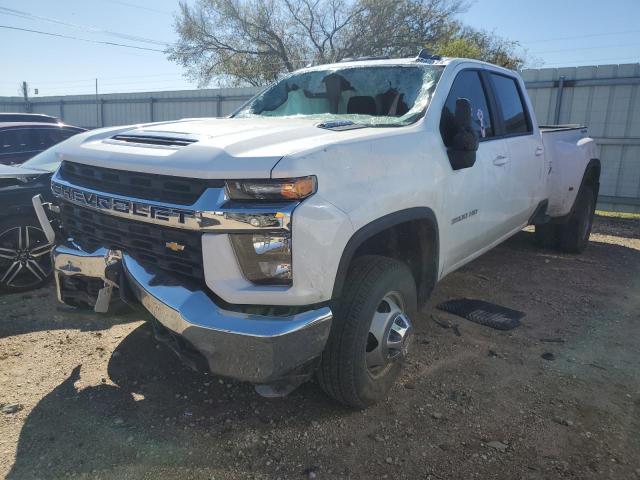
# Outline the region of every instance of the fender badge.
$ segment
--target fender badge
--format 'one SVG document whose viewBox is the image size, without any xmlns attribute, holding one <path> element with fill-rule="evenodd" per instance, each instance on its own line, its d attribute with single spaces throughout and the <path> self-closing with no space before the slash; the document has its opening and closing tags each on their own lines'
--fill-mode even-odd
<svg viewBox="0 0 640 480">
<path fill-rule="evenodd" d="M 166 248 L 171 250 L 175 252 L 181 252 L 185 250 L 185 246 L 176 242 L 166 242 L 165 245 Z"/>
</svg>

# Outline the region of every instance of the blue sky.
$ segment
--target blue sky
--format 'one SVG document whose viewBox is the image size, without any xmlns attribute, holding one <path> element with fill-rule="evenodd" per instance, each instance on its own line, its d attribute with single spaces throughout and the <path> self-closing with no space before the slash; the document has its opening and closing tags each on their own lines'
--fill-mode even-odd
<svg viewBox="0 0 640 480">
<path fill-rule="evenodd" d="M 640 62 L 640 0 L 475 0 L 461 19 L 472 26 L 492 31 L 500 35 L 520 42 L 539 66 L 567 66 Z M 3 67 L 0 79 L 0 95 L 17 95 L 20 81 L 27 80 L 32 89 L 38 88 L 39 96 L 84 93 L 93 93 L 97 77 L 100 93 L 196 88 L 182 76 L 182 68 L 168 61 L 161 52 L 117 47 L 0 28 L 1 59 Z M 37 30 L 92 40 L 118 42 L 154 49 L 163 49 L 160 45 L 116 38 L 107 34 L 105 30 L 171 43 L 176 37 L 173 31 L 173 14 L 177 7 L 177 0 L 0 0 L 0 25 Z M 1 9 L 10 9 L 32 15 L 27 17 Z M 76 26 L 37 19 L 34 15 Z"/>
</svg>

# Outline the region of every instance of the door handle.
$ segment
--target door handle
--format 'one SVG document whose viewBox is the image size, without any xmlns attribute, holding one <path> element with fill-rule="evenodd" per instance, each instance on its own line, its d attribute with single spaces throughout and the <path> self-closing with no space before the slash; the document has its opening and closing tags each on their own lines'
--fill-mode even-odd
<svg viewBox="0 0 640 480">
<path fill-rule="evenodd" d="M 541 156 L 544 152 L 544 151 L 543 147 L 537 147 L 535 151 L 535 155 L 537 156 Z"/>
<path fill-rule="evenodd" d="M 494 158 L 493 163 L 494 165 L 498 166 L 502 166 L 506 164 L 509 160 L 507 156 L 503 155 L 498 155 Z"/>
</svg>

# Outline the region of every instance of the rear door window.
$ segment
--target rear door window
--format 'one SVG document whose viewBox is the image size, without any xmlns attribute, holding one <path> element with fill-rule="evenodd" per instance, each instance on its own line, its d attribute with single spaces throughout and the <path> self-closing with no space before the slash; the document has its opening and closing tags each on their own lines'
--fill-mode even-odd
<svg viewBox="0 0 640 480">
<path fill-rule="evenodd" d="M 81 132 L 81 130 L 72 128 L 62 128 L 61 130 L 60 128 L 59 138 L 58 142 L 60 142 L 67 139 L 74 135 Z"/>
<path fill-rule="evenodd" d="M 8 129 L 0 133 L 0 154 L 14 154 L 31 150 L 31 144 L 29 136 L 29 129 Z"/>
<path fill-rule="evenodd" d="M 39 128 L 33 130 L 31 135 L 33 144 L 35 150 L 43 150 L 54 144 L 59 142 L 59 134 L 58 129 Z"/>
<path fill-rule="evenodd" d="M 480 141 L 495 136 L 487 99 L 483 85 L 478 71 L 472 70 L 464 70 L 457 75 L 454 81 L 444 106 L 442 113 L 440 125 L 440 129 L 443 140 L 446 146 L 450 146 L 452 137 L 455 133 L 455 126 L 453 121 L 455 117 L 456 101 L 461 98 L 469 100 L 471 104 L 473 124 L 474 129 L 477 133 Z"/>
<path fill-rule="evenodd" d="M 503 75 L 491 73 L 492 82 L 497 103 L 502 115 L 504 123 L 504 134 L 509 135 L 524 134 L 532 132 L 531 123 L 516 79 Z"/>
</svg>

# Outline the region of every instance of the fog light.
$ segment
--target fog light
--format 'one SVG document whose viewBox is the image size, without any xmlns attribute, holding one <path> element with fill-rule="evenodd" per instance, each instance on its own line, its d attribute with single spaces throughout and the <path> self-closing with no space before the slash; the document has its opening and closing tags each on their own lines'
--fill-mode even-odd
<svg viewBox="0 0 640 480">
<path fill-rule="evenodd" d="M 292 266 L 291 243 L 290 235 L 281 233 L 275 234 L 267 233 L 263 234 L 231 234 L 230 238 L 239 264 L 245 277 L 250 281 L 257 284 L 288 285 L 292 284 Z"/>
</svg>

